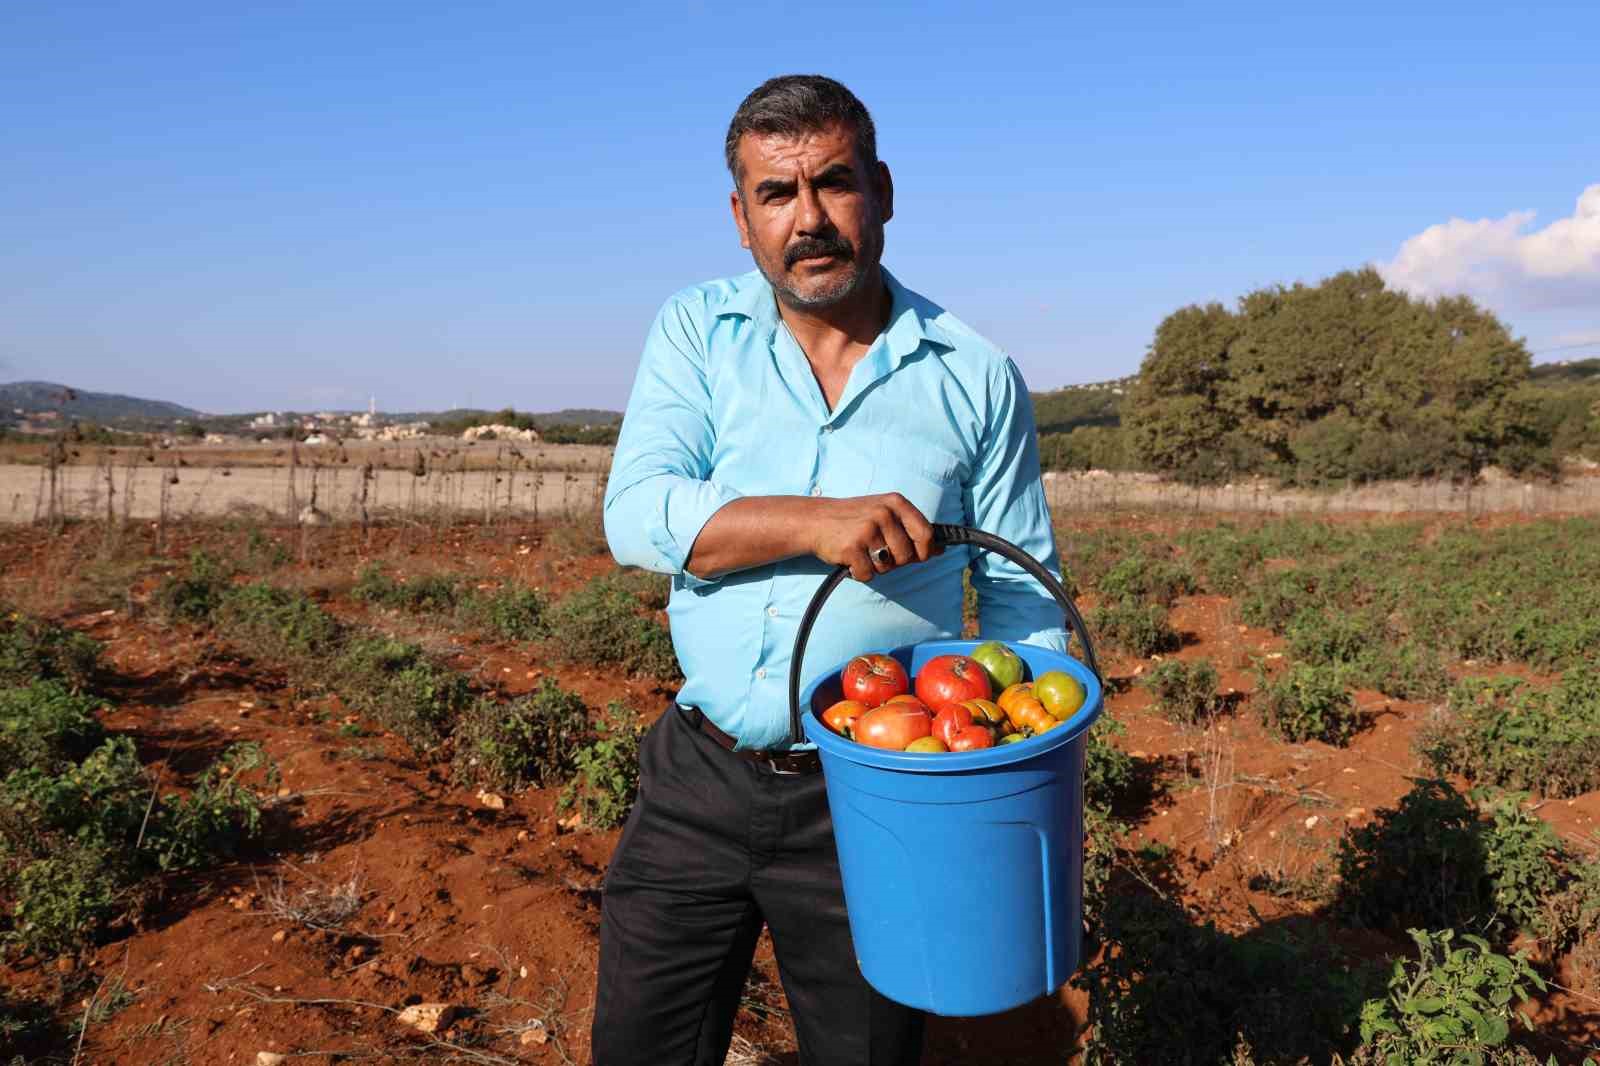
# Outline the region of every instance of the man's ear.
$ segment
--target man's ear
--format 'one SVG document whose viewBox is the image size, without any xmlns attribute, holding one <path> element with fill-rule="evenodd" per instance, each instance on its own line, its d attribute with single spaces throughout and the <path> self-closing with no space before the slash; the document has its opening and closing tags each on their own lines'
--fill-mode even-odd
<svg viewBox="0 0 1600 1066">
<path fill-rule="evenodd" d="M 748 223 L 744 213 L 740 192 L 736 189 L 730 192 L 730 207 L 736 227 L 739 233 L 741 248 L 750 249 L 751 245 L 748 229 Z"/>
<path fill-rule="evenodd" d="M 877 166 L 877 178 L 879 201 L 882 206 L 882 221 L 887 223 L 893 216 L 893 200 L 894 196 L 893 181 L 889 169 L 885 163 L 878 161 Z"/>
</svg>

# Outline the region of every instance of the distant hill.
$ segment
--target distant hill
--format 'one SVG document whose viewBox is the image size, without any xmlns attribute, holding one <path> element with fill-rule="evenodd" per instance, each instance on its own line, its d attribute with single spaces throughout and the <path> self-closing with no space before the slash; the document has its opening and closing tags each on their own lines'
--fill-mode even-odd
<svg viewBox="0 0 1600 1066">
<path fill-rule="evenodd" d="M 1553 386 L 1600 383 L 1600 357 L 1547 363 L 1534 366 L 1531 371 L 1530 380 L 1537 384 Z"/>
<path fill-rule="evenodd" d="M 597 409 L 563 409 L 558 411 L 542 413 L 516 412 L 517 418 L 530 420 L 535 428 L 542 429 L 551 426 L 602 426 L 619 425 L 623 417 L 622 412 Z M 502 410 L 458 408 L 443 411 L 394 413 L 387 416 L 397 421 L 412 421 L 425 420 L 435 424 L 480 424 L 493 422 Z"/>
<path fill-rule="evenodd" d="M 1115 427 L 1120 425 L 1120 406 L 1135 378 L 1131 376 L 1102 382 L 1070 386 L 1047 392 L 1032 393 L 1037 430 L 1040 434 L 1067 433 L 1081 426 Z"/>
<path fill-rule="evenodd" d="M 201 417 L 200 412 L 169 402 L 68 388 L 60 384 L 44 382 L 17 382 L 0 385 L 0 411 L 12 421 L 20 417 L 16 412 L 35 413 L 59 411 L 64 417 L 102 423 L 110 423 L 131 420 L 157 420 L 192 419 Z"/>
</svg>

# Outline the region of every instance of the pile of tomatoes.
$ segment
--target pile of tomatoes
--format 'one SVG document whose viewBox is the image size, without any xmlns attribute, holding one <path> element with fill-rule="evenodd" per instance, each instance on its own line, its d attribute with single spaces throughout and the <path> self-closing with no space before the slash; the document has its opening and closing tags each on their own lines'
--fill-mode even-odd
<svg viewBox="0 0 1600 1066">
<path fill-rule="evenodd" d="M 999 641 L 986 641 L 969 655 L 945 654 L 930 659 L 912 680 L 896 658 L 882 654 L 859 654 L 846 665 L 841 676 L 844 699 L 825 709 L 820 718 L 836 733 L 877 749 L 927 753 L 971 751 L 1020 742 L 1053 729 L 1080 709 L 1087 695 L 1081 682 L 1064 671 L 1052 671 L 1024 683 L 1022 659 Z"/>
</svg>

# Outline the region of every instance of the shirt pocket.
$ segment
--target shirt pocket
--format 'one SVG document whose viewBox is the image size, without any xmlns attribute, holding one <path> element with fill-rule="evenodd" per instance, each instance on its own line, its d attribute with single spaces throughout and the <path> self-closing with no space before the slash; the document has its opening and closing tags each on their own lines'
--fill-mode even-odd
<svg viewBox="0 0 1600 1066">
<path fill-rule="evenodd" d="M 901 449 L 890 448 L 877 460 L 870 490 L 874 493 L 900 492 L 931 522 L 958 523 L 963 522 L 962 488 L 965 472 L 962 457 L 938 447 L 909 442 Z"/>
</svg>

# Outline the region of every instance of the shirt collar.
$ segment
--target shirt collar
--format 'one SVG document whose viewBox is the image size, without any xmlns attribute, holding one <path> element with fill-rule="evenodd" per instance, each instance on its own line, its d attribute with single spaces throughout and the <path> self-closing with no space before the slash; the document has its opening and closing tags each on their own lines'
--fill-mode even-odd
<svg viewBox="0 0 1600 1066">
<path fill-rule="evenodd" d="M 892 365 L 896 366 L 919 349 L 927 341 L 949 350 L 956 346 L 933 319 L 932 305 L 900 283 L 887 268 L 882 268 L 882 274 L 891 294 L 892 303 L 888 323 L 883 333 L 884 347 Z M 717 316 L 738 315 L 747 318 L 770 339 L 780 321 L 772 288 L 758 270 L 748 276 L 750 282 L 728 292 L 714 309 Z"/>
</svg>

